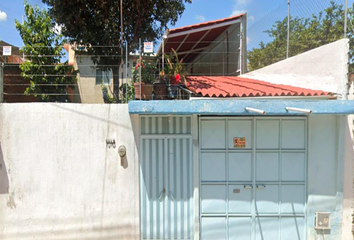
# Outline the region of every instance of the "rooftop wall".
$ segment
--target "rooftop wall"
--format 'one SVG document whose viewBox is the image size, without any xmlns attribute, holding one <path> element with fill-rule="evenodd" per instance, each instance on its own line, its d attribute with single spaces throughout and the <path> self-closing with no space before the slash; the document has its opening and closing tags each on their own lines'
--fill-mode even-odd
<svg viewBox="0 0 354 240">
<path fill-rule="evenodd" d="M 273 83 L 290 85 L 298 87 L 302 87 L 310 89 L 326 91 L 336 93 L 341 96 L 346 92 L 346 84 L 348 80 L 348 56 L 349 48 L 348 39 L 343 39 L 298 55 L 273 64 L 269 66 L 244 74 L 243 77 L 248 77 L 254 79 L 262 80 Z"/>
</svg>

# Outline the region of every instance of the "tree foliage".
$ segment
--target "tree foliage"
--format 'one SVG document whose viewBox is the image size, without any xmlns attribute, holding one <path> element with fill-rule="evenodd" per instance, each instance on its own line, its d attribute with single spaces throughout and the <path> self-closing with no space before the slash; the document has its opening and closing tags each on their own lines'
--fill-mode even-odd
<svg viewBox="0 0 354 240">
<path fill-rule="evenodd" d="M 84 44 L 87 48 L 86 54 L 91 55 L 94 62 L 99 66 L 112 69 L 115 88 L 116 93 L 119 82 L 118 66 L 121 62 L 121 56 L 120 27 L 121 23 L 120 18 L 120 0 L 106 0 L 102 1 L 92 0 L 41 0 L 50 6 L 49 12 L 58 24 L 62 26 L 62 31 L 65 36 L 69 37 L 72 43 L 79 43 Z M 185 9 L 185 3 L 191 3 L 191 0 L 123 0 L 123 21 L 124 41 L 128 41 L 129 52 L 137 49 L 139 37 L 143 41 L 154 41 L 158 38 L 161 38 L 168 24 L 174 25 Z"/>
<path fill-rule="evenodd" d="M 20 65 L 21 73 L 22 77 L 30 80 L 31 85 L 26 89 L 25 94 L 33 94 L 41 97 L 42 101 L 54 101 L 65 102 L 70 101 L 67 92 L 68 88 L 67 84 L 72 84 L 76 82 L 75 72 L 72 66 L 67 65 L 67 63 L 61 63 L 61 59 L 66 55 L 63 52 L 64 37 L 61 34 L 55 31 L 55 24 L 45 9 L 40 10 L 37 5 L 34 7 L 25 2 L 25 9 L 26 19 L 23 24 L 19 23 L 16 19 L 15 25 L 21 36 L 24 44 L 22 50 L 25 55 L 27 60 Z"/>
<path fill-rule="evenodd" d="M 344 7 L 331 1 L 331 6 L 321 12 L 317 15 L 314 15 L 310 18 L 291 18 L 290 21 L 289 57 L 294 56 L 299 54 L 343 38 L 344 34 Z M 287 17 L 281 21 L 277 21 L 270 30 L 266 31 L 273 40 L 268 43 L 261 42 L 258 48 L 251 49 L 248 54 L 249 64 L 248 68 L 252 71 L 269 65 L 284 59 L 286 58 L 287 36 Z M 354 43 L 353 35 L 354 13 L 353 8 L 348 8 L 348 37 L 350 41 L 350 58 L 353 59 Z M 351 60 L 350 69 L 354 71 L 354 67 Z"/>
</svg>

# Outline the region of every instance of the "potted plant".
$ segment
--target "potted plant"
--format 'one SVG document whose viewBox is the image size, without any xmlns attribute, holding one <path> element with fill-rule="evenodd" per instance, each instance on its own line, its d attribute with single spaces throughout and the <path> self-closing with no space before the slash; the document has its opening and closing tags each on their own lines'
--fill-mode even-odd
<svg viewBox="0 0 354 240">
<path fill-rule="evenodd" d="M 164 71 L 161 71 L 159 74 L 159 78 L 154 82 L 153 87 L 154 95 L 154 99 L 158 100 L 162 100 L 166 99 L 167 96 L 165 75 Z"/>
<path fill-rule="evenodd" d="M 136 66 L 134 67 L 133 74 L 134 89 L 135 95 L 135 99 L 153 100 L 153 83 L 155 79 L 156 68 L 155 64 L 147 63 L 141 57 L 137 62 Z M 139 68 L 141 68 L 141 90 L 140 87 Z"/>
<path fill-rule="evenodd" d="M 173 56 L 168 56 L 170 55 L 165 54 L 166 62 L 167 60 L 168 86 L 167 90 L 168 92 L 169 98 L 173 99 L 177 98 L 177 94 L 178 86 L 181 84 L 187 85 L 186 79 L 185 76 L 185 72 L 183 64 L 183 59 L 179 60 L 179 58 L 177 52 L 173 49 L 172 48 Z"/>
</svg>

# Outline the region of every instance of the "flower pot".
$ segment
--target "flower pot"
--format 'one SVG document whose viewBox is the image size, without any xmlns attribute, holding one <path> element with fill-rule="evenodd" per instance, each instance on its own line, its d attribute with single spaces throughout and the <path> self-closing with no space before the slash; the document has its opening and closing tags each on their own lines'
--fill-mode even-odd
<svg viewBox="0 0 354 240">
<path fill-rule="evenodd" d="M 141 85 L 141 96 L 140 93 L 140 83 L 134 83 L 135 100 L 136 99 L 152 100 L 153 99 L 152 94 L 153 96 L 153 85 L 151 84 L 146 84 L 142 82 Z"/>
<path fill-rule="evenodd" d="M 152 100 L 153 98 L 153 85 L 151 84 L 144 84 L 143 91 L 143 99 L 148 100 Z"/>
<path fill-rule="evenodd" d="M 154 89 L 154 99 L 157 100 L 162 100 L 166 99 L 167 94 L 166 89 L 166 84 L 161 82 L 157 83 L 154 83 L 153 87 Z"/>
<path fill-rule="evenodd" d="M 141 85 L 141 93 L 140 90 L 140 83 L 136 82 L 135 84 L 134 82 L 134 89 L 135 95 L 135 99 L 142 99 L 141 96 L 144 96 L 144 87 L 145 83 L 142 82 Z"/>
</svg>

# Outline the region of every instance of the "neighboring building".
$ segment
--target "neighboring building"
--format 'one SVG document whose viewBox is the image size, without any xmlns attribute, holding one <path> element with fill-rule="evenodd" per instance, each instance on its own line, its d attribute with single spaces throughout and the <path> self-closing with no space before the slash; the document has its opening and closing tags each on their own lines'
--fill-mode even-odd
<svg viewBox="0 0 354 240">
<path fill-rule="evenodd" d="M 8 103 L 23 102 L 36 102 L 40 99 L 32 95 L 28 96 L 24 95 L 26 88 L 30 85 L 30 81 L 21 77 L 21 70 L 19 66 L 25 59 L 22 53 L 19 48 L 4 41 L 0 41 L 0 64 L 3 63 L 3 101 Z M 3 46 L 11 46 L 11 56 L 3 56 Z"/>
<path fill-rule="evenodd" d="M 81 54 L 73 49 L 73 47 L 67 44 L 65 47 L 69 54 L 69 64 L 72 64 L 76 70 L 79 70 L 78 76 L 77 89 L 75 89 L 75 102 L 80 103 L 104 103 L 104 99 L 102 91 L 102 87 L 106 86 L 110 94 L 114 93 L 113 92 L 113 74 L 120 74 L 120 86 L 125 83 L 131 84 L 132 76 L 132 67 L 136 65 L 136 62 L 139 57 L 138 55 L 132 54 L 129 55 L 127 69 L 125 62 L 123 65 L 123 71 L 121 71 L 121 67 L 119 67 L 119 73 L 114 73 L 110 70 L 103 70 L 93 62 L 90 55 L 85 54 Z M 155 56 L 145 56 L 144 59 L 155 61 Z"/>
<path fill-rule="evenodd" d="M 24 57 L 22 53 L 19 48 L 6 42 L 2 41 L 0 41 L 0 62 L 11 64 L 19 64 L 23 62 L 24 61 Z M 11 46 L 11 56 L 3 56 L 3 46 Z"/>
</svg>

